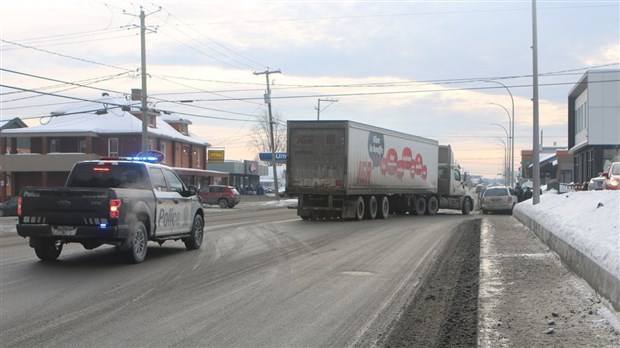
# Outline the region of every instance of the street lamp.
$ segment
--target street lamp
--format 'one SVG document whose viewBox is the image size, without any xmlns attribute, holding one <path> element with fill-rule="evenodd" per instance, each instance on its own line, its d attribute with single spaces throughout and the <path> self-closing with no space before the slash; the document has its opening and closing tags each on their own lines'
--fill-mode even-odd
<svg viewBox="0 0 620 348">
<path fill-rule="evenodd" d="M 512 114 L 511 123 L 512 123 L 510 128 L 511 130 L 511 144 L 510 148 L 511 152 L 511 164 L 510 168 L 511 176 L 510 174 L 511 180 L 511 185 L 512 183 L 512 177 L 514 174 L 514 125 L 515 121 L 514 108 L 514 99 L 512 94 L 510 90 L 507 86 L 500 82 L 493 80 L 484 80 L 485 82 L 489 82 L 496 83 L 500 85 L 504 88 L 506 89 L 509 94 L 511 99 L 512 111 L 511 116 Z"/>
</svg>

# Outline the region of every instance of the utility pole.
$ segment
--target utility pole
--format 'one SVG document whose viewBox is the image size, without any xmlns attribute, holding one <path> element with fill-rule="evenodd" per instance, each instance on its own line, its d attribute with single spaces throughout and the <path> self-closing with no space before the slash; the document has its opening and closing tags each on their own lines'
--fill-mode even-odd
<svg viewBox="0 0 620 348">
<path fill-rule="evenodd" d="M 327 106 L 322 110 L 324 110 L 325 109 L 335 102 L 339 102 L 338 101 L 337 99 L 320 99 L 319 97 L 318 102 L 318 106 L 314 108 L 317 110 L 317 122 L 320 118 L 320 113 L 321 109 L 320 107 L 321 101 L 332 102 Z"/>
<path fill-rule="evenodd" d="M 276 200 L 280 201 L 279 200 L 279 191 L 277 171 L 276 164 L 275 147 L 274 132 L 274 125 L 272 113 L 271 100 L 271 95 L 269 75 L 273 73 L 281 73 L 281 70 L 269 71 L 268 67 L 267 70 L 263 72 L 254 72 L 254 75 L 266 75 L 266 83 L 267 89 L 264 95 L 265 102 L 268 106 L 269 119 L 270 137 L 270 144 L 272 156 L 272 163 L 274 182 L 274 189 Z"/>
<path fill-rule="evenodd" d="M 140 16 L 140 24 L 141 46 L 141 101 L 142 123 L 142 144 L 141 149 L 142 155 L 145 155 L 148 149 L 148 119 L 147 96 L 146 67 L 146 52 L 145 33 L 146 35 L 145 17 L 146 17 L 143 9 L 141 7 Z"/>
<path fill-rule="evenodd" d="M 142 132 L 141 151 L 144 155 L 148 149 L 148 128 L 149 122 L 148 117 L 147 94 L 147 84 L 146 79 L 147 75 L 146 70 L 146 42 L 145 38 L 147 27 L 146 29 L 145 21 L 146 15 L 141 6 L 139 18 L 140 18 L 141 55 L 141 103 L 142 125 Z M 148 14 L 149 15 L 160 11 L 161 7 L 157 10 Z M 124 11 L 125 14 L 128 14 Z"/>
<path fill-rule="evenodd" d="M 533 42 L 532 46 L 533 54 L 533 198 L 532 196 L 534 206 L 540 202 L 540 158 L 539 125 L 539 107 L 538 84 L 538 66 L 537 43 L 537 26 L 536 1 L 532 0 L 532 30 Z"/>
</svg>

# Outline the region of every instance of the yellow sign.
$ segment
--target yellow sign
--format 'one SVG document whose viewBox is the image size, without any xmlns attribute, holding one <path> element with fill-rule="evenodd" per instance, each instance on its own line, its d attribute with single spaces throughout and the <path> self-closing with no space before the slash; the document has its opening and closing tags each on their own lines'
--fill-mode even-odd
<svg viewBox="0 0 620 348">
<path fill-rule="evenodd" d="M 208 150 L 208 162 L 212 163 L 217 162 L 224 162 L 225 158 L 225 150 Z"/>
</svg>

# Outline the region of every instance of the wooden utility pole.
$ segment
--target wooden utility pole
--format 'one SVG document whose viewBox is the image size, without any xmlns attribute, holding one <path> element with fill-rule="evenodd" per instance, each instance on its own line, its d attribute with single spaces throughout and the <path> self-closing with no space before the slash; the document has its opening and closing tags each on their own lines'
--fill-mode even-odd
<svg viewBox="0 0 620 348">
<path fill-rule="evenodd" d="M 254 75 L 266 75 L 266 83 L 267 89 L 264 95 L 265 102 L 268 106 L 269 119 L 270 139 L 270 143 L 272 159 L 272 163 L 274 183 L 274 189 L 276 200 L 280 201 L 279 200 L 279 191 L 277 171 L 276 164 L 275 147 L 274 132 L 274 125 L 272 113 L 271 100 L 271 95 L 269 75 L 273 73 L 281 73 L 280 70 L 271 71 L 267 70 L 263 72 L 254 72 Z"/>
</svg>

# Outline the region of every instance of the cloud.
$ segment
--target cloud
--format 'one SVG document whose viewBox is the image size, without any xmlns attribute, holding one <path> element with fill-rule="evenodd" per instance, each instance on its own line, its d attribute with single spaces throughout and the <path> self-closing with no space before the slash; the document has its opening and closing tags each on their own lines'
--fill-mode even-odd
<svg viewBox="0 0 620 348">
<path fill-rule="evenodd" d="M 598 48 L 594 54 L 581 56 L 581 59 L 585 65 L 594 66 L 613 63 L 620 64 L 620 42 L 615 42 Z"/>
</svg>

